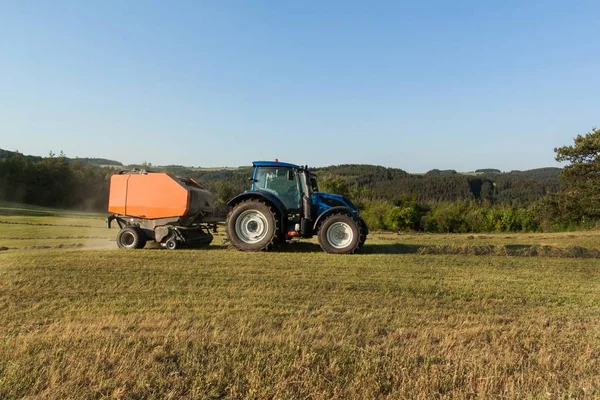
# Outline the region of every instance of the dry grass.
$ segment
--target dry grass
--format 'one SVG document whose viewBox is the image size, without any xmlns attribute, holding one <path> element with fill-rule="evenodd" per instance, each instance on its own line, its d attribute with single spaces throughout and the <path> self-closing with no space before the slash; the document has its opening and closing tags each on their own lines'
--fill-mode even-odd
<svg viewBox="0 0 600 400">
<path fill-rule="evenodd" d="M 288 249 L 270 253 L 242 253 L 214 243 L 208 249 L 171 251 L 146 249 L 138 251 L 61 249 L 29 250 L 13 246 L 0 253 L 0 398 L 316 398 L 593 398 L 600 395 L 600 262 L 593 258 L 535 257 L 457 254 L 418 254 L 436 246 L 489 246 L 519 248 L 530 246 L 561 248 L 577 245 L 576 234 L 565 243 L 552 235 L 509 235 L 470 239 L 466 236 L 381 235 L 370 241 L 362 255 L 333 256 L 322 253 L 314 243 L 289 245 Z M 15 242 L 11 224 L 0 224 L 0 246 Z M 597 249 L 599 235 L 580 240 L 587 250 Z M 78 228 L 67 236 L 93 236 L 84 231 L 99 228 L 90 222 L 90 228 Z M 44 223 L 61 224 L 63 216 L 47 218 Z M 46 243 L 53 239 L 38 239 L 38 246 Z"/>
</svg>

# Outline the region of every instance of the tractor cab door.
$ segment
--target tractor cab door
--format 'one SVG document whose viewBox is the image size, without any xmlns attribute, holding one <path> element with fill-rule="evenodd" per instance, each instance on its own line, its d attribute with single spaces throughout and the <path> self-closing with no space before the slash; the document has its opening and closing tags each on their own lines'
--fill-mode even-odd
<svg viewBox="0 0 600 400">
<path fill-rule="evenodd" d="M 301 210 L 301 192 L 296 172 L 293 169 L 284 167 L 259 167 L 255 175 L 253 189 L 260 190 L 276 196 L 281 200 L 289 212 Z"/>
<path fill-rule="evenodd" d="M 311 176 L 307 170 L 303 170 L 300 174 L 300 182 L 302 190 L 302 207 L 301 230 L 302 237 L 309 238 L 314 235 L 313 228 L 313 223 L 317 216 L 317 212 L 316 207 L 313 203 L 312 198 L 314 188 L 311 183 Z"/>
<path fill-rule="evenodd" d="M 300 185 L 302 193 L 302 210 L 303 218 L 309 220 L 313 220 L 314 209 L 312 199 L 312 188 L 310 184 L 310 177 L 309 173 L 305 170 L 304 170 L 299 173 L 300 181 Z"/>
</svg>

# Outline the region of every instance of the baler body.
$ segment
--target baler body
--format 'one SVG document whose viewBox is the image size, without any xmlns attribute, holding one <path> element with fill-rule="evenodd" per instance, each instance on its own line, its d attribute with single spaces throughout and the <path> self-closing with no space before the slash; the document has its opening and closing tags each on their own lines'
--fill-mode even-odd
<svg viewBox="0 0 600 400">
<path fill-rule="evenodd" d="M 115 219 L 121 229 L 117 237 L 117 244 L 123 248 L 143 248 L 148 240 L 153 240 L 168 248 L 175 248 L 182 244 L 208 244 L 213 240 L 209 230 L 216 230 L 216 223 L 222 219 L 214 217 L 215 205 L 215 196 L 191 178 L 179 178 L 167 173 L 159 173 L 143 171 L 128 172 L 111 176 L 108 211 L 113 214 L 108 218 L 108 228 Z"/>
<path fill-rule="evenodd" d="M 215 199 L 214 195 L 191 179 L 180 179 L 166 173 L 149 173 L 145 174 L 125 174 L 113 175 L 111 179 L 108 211 L 116 214 L 147 219 L 157 219 L 179 217 L 186 218 L 200 213 L 204 215 L 213 214 Z"/>
</svg>

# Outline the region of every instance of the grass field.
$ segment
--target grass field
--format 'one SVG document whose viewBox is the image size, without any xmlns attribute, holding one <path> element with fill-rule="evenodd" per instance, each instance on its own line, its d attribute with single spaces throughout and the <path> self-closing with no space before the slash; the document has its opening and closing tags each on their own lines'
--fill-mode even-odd
<svg viewBox="0 0 600 400">
<path fill-rule="evenodd" d="M 241 253 L 221 244 L 221 235 L 207 248 L 170 251 L 161 249 L 117 250 L 114 240 L 117 230 L 104 228 L 104 215 L 0 204 L 0 249 L 0 296 L 0 399 L 27 398 L 240 398 L 315 398 L 600 398 L 600 232 L 482 235 L 372 234 L 362 254 L 339 257 L 323 253 L 315 242 L 293 244 L 271 253 Z"/>
</svg>

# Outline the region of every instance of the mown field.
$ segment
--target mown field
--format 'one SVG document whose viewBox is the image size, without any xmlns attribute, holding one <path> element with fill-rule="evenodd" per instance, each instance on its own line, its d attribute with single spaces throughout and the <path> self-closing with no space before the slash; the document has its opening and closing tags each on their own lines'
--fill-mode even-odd
<svg viewBox="0 0 600 400">
<path fill-rule="evenodd" d="M 0 263 L 0 399 L 33 398 L 79 399 L 84 398 L 277 398 L 282 399 L 387 398 L 599 398 L 600 392 L 600 232 L 482 235 L 372 234 L 362 254 L 341 256 L 325 255 L 314 242 L 293 244 L 272 253 L 242 253 L 225 246 L 220 235 L 208 248 L 170 251 L 160 249 L 118 250 L 114 241 L 117 229 L 106 230 L 103 215 L 0 204 Z"/>
</svg>

